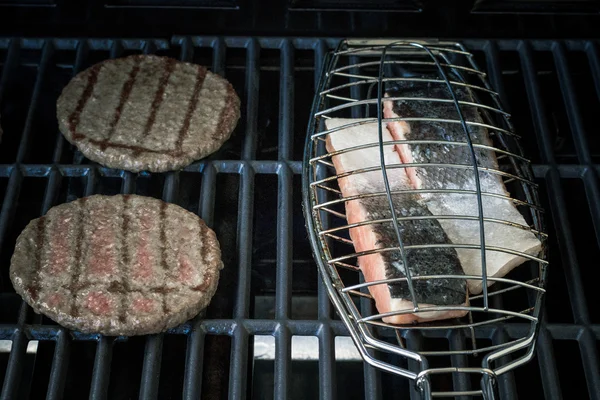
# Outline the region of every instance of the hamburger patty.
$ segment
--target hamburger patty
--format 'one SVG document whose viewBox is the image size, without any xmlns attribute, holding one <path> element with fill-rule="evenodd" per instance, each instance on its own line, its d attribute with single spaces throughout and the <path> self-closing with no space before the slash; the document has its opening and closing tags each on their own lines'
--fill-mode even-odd
<svg viewBox="0 0 600 400">
<path fill-rule="evenodd" d="M 136 335 L 157 333 L 178 325 L 192 318 L 208 305 L 217 288 L 220 270 L 223 266 L 220 247 L 215 234 L 198 216 L 176 205 L 152 198 L 135 195 L 95 195 L 54 207 L 45 215 L 30 222 L 18 238 L 10 267 L 10 277 L 15 289 L 34 310 L 49 317 L 65 327 L 83 332 L 110 335 Z"/>
<path fill-rule="evenodd" d="M 105 166 L 137 172 L 144 170 L 159 172 L 179 169 L 218 150 L 231 135 L 240 117 L 240 100 L 230 83 L 222 77 L 208 71 L 205 67 L 168 58 L 151 55 L 135 55 L 106 61 L 97 64 L 76 75 L 63 90 L 57 102 L 57 114 L 60 130 L 69 142 L 73 143 L 88 158 Z"/>
</svg>

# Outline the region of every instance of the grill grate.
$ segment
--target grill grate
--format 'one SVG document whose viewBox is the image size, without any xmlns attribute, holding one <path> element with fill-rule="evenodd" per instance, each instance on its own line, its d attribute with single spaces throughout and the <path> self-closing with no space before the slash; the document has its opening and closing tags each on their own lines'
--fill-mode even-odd
<svg viewBox="0 0 600 400">
<path fill-rule="evenodd" d="M 366 365 L 347 373 L 346 362 L 335 361 L 336 337 L 348 334 L 337 316 L 333 313 L 323 284 L 317 279 L 299 206 L 302 150 L 314 89 L 326 50 L 336 47 L 338 40 L 306 38 L 175 37 L 171 40 L 47 39 L 0 39 L 0 110 L 4 134 L 0 148 L 0 320 L 0 339 L 12 344 L 9 352 L 0 352 L 1 398 L 163 398 L 224 398 L 239 399 L 263 392 L 276 399 L 304 398 L 301 384 L 319 381 L 318 389 L 310 386 L 323 400 L 345 397 L 355 385 L 369 398 L 379 399 L 410 391 L 412 400 L 419 397 L 402 379 L 383 374 Z M 522 135 L 527 154 L 534 160 L 533 168 L 547 214 L 551 271 L 535 361 L 499 378 L 500 398 L 600 398 L 600 367 L 598 360 L 600 313 L 595 310 L 593 268 L 585 259 L 598 254 L 600 242 L 600 199 L 598 188 L 600 142 L 592 134 L 595 114 L 600 104 L 600 59 L 595 41 L 490 41 L 468 40 L 463 43 L 473 52 L 514 119 L 515 130 Z M 23 305 L 8 281 L 8 267 L 16 238 L 28 221 L 46 212 L 51 206 L 93 193 L 137 193 L 165 199 L 199 214 L 218 233 L 226 263 L 217 293 L 204 319 L 196 319 L 159 336 L 114 339 L 70 333 Z M 72 150 L 56 129 L 55 100 L 72 74 L 102 59 L 143 52 L 163 54 L 208 65 L 214 72 L 223 73 L 233 83 L 242 100 L 242 119 L 233 137 L 220 152 L 179 172 L 163 174 L 135 174 L 99 167 Z M 296 372 L 305 371 L 291 356 L 293 336 L 317 336 L 320 356 L 306 381 L 297 382 Z M 409 349 L 463 348 L 465 343 L 442 332 L 408 333 L 406 339 Z M 496 330 L 483 330 L 477 339 L 490 345 L 525 335 L 529 325 L 511 322 Z M 258 335 L 274 336 L 275 360 L 263 374 L 253 356 L 253 338 Z M 316 298 L 317 308 L 304 315 L 292 307 L 292 299 Z M 447 384 L 463 391 L 478 386 L 462 376 Z M 272 312 L 263 312 L 254 304 L 259 296 L 271 299 Z M 456 367 L 465 361 L 453 356 L 450 362 Z M 570 371 L 582 372 L 570 381 Z"/>
</svg>

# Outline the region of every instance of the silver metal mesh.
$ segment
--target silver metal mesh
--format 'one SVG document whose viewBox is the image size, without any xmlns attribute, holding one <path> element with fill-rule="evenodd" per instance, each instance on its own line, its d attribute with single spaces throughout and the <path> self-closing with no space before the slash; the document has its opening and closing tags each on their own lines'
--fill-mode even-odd
<svg viewBox="0 0 600 400">
<path fill-rule="evenodd" d="M 365 361 L 378 368 L 413 380 L 424 397 L 452 395 L 480 395 L 492 399 L 494 378 L 528 361 L 533 355 L 543 295 L 546 266 L 543 214 L 529 161 L 523 154 L 518 135 L 513 132 L 509 114 L 502 109 L 498 95 L 486 81 L 486 74 L 478 68 L 472 55 L 459 43 L 435 41 L 345 40 L 326 57 L 321 78 L 314 101 L 306 144 L 303 176 L 304 202 L 307 225 L 316 260 L 331 299 Z M 404 277 L 365 282 L 358 264 L 358 257 L 399 250 L 406 266 L 406 250 L 444 247 L 480 250 L 482 275 L 412 275 L 408 267 Z M 466 142 L 438 140 L 386 140 L 384 145 L 429 144 L 467 147 L 471 155 L 470 164 L 436 163 L 384 164 L 382 131 L 386 124 L 395 121 L 426 123 L 460 124 L 466 135 Z M 389 97 L 385 99 L 418 102 L 454 103 L 456 109 L 456 118 L 414 117 L 382 118 L 383 85 L 395 81 L 422 82 L 447 88 L 452 98 Z M 479 222 L 479 244 L 460 243 L 403 245 L 398 222 L 417 219 L 455 219 Z M 458 194 L 476 196 L 479 215 L 398 216 L 391 196 L 412 193 Z M 394 168 L 450 168 L 474 172 L 475 190 L 447 188 L 429 189 L 391 190 L 387 174 Z M 413 286 L 417 280 L 440 279 L 481 280 L 482 294 L 468 295 L 468 302 L 463 305 L 419 307 Z M 541 242 L 541 252 L 536 256 L 512 249 L 486 244 L 485 227 L 489 224 L 502 224 L 532 232 Z M 404 339 L 413 330 L 444 331 L 464 337 L 469 344 L 461 350 L 431 351 L 406 348 Z M 349 230 L 360 226 L 392 223 L 398 242 L 393 246 L 355 252 Z M 378 124 L 379 142 L 329 152 L 325 145 L 327 136 L 343 129 L 368 124 Z M 413 307 L 378 314 L 369 286 L 393 284 L 406 281 Z M 347 202 L 370 197 L 388 198 L 390 218 L 348 223 L 344 207 Z M 523 336 L 481 348 L 476 342 L 476 331 L 494 328 L 509 318 L 529 324 Z M 344 197 L 338 183 L 338 179 L 380 170 L 386 189 Z M 337 173 L 332 158 L 349 152 L 379 147 L 380 166 Z M 435 391 L 435 375 L 458 373 L 481 375 L 481 390 L 449 393 Z M 511 200 L 527 221 L 527 225 L 484 216 L 482 200 L 487 197 Z M 491 251 L 511 254 L 528 260 L 503 277 L 491 277 L 486 272 L 486 253 Z M 411 325 L 397 325 L 384 322 L 384 318 L 404 314 L 452 311 L 466 311 L 465 317 Z M 385 68 L 392 65 L 407 68 L 427 69 L 438 76 L 434 78 L 385 75 Z M 500 177 L 508 194 L 483 191 L 479 181 L 482 172 Z M 469 365 L 461 368 L 440 366 L 430 362 L 437 356 L 469 356 Z M 493 151 L 498 162 L 497 169 L 478 165 L 475 150 Z M 485 128 L 493 142 L 492 146 L 471 142 L 470 127 Z M 330 118 L 353 118 L 353 122 L 327 130 L 324 121 Z M 463 115 L 467 107 L 475 107 L 484 122 L 470 120 Z M 474 101 L 457 100 L 456 87 L 471 92 Z M 407 362 L 391 363 L 390 354 Z"/>
</svg>

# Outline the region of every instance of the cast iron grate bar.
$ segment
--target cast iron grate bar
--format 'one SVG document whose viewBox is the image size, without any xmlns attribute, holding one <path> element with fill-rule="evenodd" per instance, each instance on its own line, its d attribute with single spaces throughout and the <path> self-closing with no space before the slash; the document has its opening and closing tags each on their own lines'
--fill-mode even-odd
<svg viewBox="0 0 600 400">
<path fill-rule="evenodd" d="M 102 400 L 107 399 L 110 373 L 110 367 L 113 351 L 113 339 L 105 337 L 99 337 L 97 344 L 93 370 L 92 375 L 92 381 L 90 389 L 90 400 Z"/>
<path fill-rule="evenodd" d="M 259 67 L 260 46 L 257 40 L 253 38 L 249 40 L 247 47 L 246 68 L 245 97 L 245 122 L 246 126 L 245 131 L 245 137 L 243 151 L 243 160 L 249 160 L 255 158 L 256 154 L 257 138 L 259 81 L 260 73 Z"/>
<path fill-rule="evenodd" d="M 55 400 L 63 398 L 65 382 L 66 380 L 68 365 L 68 361 L 70 353 L 70 342 L 67 329 L 60 329 L 56 336 L 55 343 L 56 341 L 55 348 L 50 375 L 47 396 L 47 400 Z"/>
</svg>

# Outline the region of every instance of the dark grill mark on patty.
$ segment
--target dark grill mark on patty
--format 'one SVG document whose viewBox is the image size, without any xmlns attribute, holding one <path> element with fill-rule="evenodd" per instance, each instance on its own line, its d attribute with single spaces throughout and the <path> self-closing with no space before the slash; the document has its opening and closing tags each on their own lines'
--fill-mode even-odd
<svg viewBox="0 0 600 400">
<path fill-rule="evenodd" d="M 76 132 L 77 126 L 79 125 L 80 119 L 81 114 L 84 108 L 92 94 L 98 78 L 99 72 L 102 66 L 101 64 L 98 64 L 92 67 L 88 76 L 87 83 L 85 88 L 81 96 L 78 101 L 77 105 L 75 109 L 71 114 L 68 119 L 68 125 L 71 132 L 73 140 L 76 140 L 85 138 L 85 135 Z"/>
<path fill-rule="evenodd" d="M 36 251 L 36 267 L 32 273 L 32 277 L 31 284 L 28 289 L 28 291 L 33 301 L 35 301 L 38 299 L 39 291 L 39 278 L 40 271 L 42 267 L 42 258 L 44 253 L 45 237 L 46 217 L 41 217 L 37 224 Z"/>
<path fill-rule="evenodd" d="M 76 226 L 78 226 L 78 232 L 76 237 L 75 250 L 74 264 L 70 286 L 69 290 L 72 292 L 71 314 L 75 317 L 77 317 L 79 313 L 76 302 L 77 290 L 73 290 L 79 283 L 81 272 L 82 245 L 84 230 L 84 218 L 86 198 L 81 198 L 76 203 L 78 206 L 78 222 Z"/>
<path fill-rule="evenodd" d="M 213 135 L 213 139 L 220 140 L 220 135 L 222 135 L 223 127 L 227 125 L 232 118 L 235 109 L 239 107 L 239 99 L 235 95 L 233 88 L 228 84 L 227 89 L 226 101 L 224 106 L 220 113 L 219 118 L 219 123 L 217 129 Z"/>
<path fill-rule="evenodd" d="M 208 265 L 208 257 L 207 240 L 205 240 L 207 237 L 207 227 L 205 223 L 201 220 L 199 220 L 199 225 L 200 229 L 199 234 L 202 244 L 201 257 L 203 265 Z M 201 284 L 191 288 L 194 291 L 202 291 L 209 287 L 213 277 L 211 270 L 206 270 Z"/>
<path fill-rule="evenodd" d="M 191 120 L 196 109 L 198 102 L 199 96 L 207 71 L 205 67 L 199 67 L 196 77 L 196 80 L 193 93 L 189 103 L 185 118 L 182 125 L 181 129 L 180 129 L 176 146 L 177 151 L 181 152 L 184 139 L 187 135 L 190 126 Z"/>
<path fill-rule="evenodd" d="M 107 138 L 103 142 L 101 146 L 101 150 L 105 150 L 110 142 L 110 140 L 114 134 L 117 125 L 120 119 L 124 106 L 130 95 L 136 79 L 138 73 L 140 69 L 140 65 L 141 59 L 136 57 L 134 60 L 134 65 L 129 74 L 128 79 L 124 84 L 121 91 L 118 105 L 115 111 L 114 117 L 110 124 Z"/>
<path fill-rule="evenodd" d="M 129 226 L 128 205 L 129 195 L 125 195 L 123 198 L 123 209 L 122 214 L 123 218 L 122 225 L 122 238 L 121 261 L 121 269 L 120 273 L 121 283 L 112 281 L 111 286 L 119 290 L 119 293 L 123 293 L 120 297 L 121 303 L 121 309 L 119 315 L 119 319 L 122 323 L 126 321 L 127 303 L 127 296 L 124 294 L 129 291 L 128 277 L 129 275 L 128 270 L 129 262 L 127 241 Z"/>
<path fill-rule="evenodd" d="M 160 106 L 163 101 L 164 95 L 168 82 L 169 78 L 175 67 L 176 63 L 175 59 L 168 59 L 165 63 L 165 68 L 162 76 L 160 80 L 159 85 L 151 106 L 151 111 L 147 122 L 145 126 L 142 135 L 142 139 L 149 135 L 156 118 L 157 113 Z"/>
<path fill-rule="evenodd" d="M 161 253 L 160 251 L 161 265 L 162 270 L 163 268 L 165 279 L 168 275 L 168 267 L 166 257 L 166 245 L 167 247 L 166 238 L 166 211 L 167 205 L 166 201 L 161 203 L 159 221 L 160 231 Z M 162 297 L 162 306 L 163 312 L 165 315 L 169 312 L 167 304 L 166 293 Z"/>
</svg>

